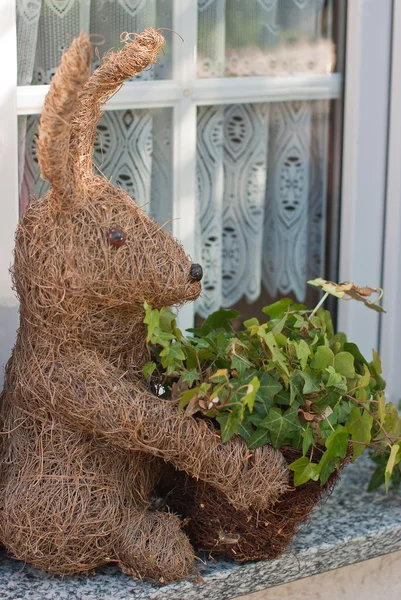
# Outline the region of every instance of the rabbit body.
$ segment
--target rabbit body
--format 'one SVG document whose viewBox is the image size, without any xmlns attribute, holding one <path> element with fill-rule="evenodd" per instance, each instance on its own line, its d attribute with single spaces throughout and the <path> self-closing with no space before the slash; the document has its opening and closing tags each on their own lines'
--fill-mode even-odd
<svg viewBox="0 0 401 600">
<path fill-rule="evenodd" d="M 17 227 L 13 279 L 20 302 L 20 327 L 13 353 L 7 366 L 0 416 L 3 430 L 1 438 L 0 540 L 13 556 L 44 570 L 62 574 L 76 574 L 109 562 L 118 562 L 124 570 L 138 577 L 166 582 L 183 578 L 194 570 L 194 552 L 177 515 L 152 509 L 150 498 L 166 463 L 217 488 L 235 508 L 267 508 L 288 488 L 288 472 L 282 454 L 268 447 L 250 452 L 240 439 L 222 445 L 219 434 L 206 422 L 182 416 L 174 405 L 152 395 L 142 379 L 142 367 L 148 359 L 143 304 L 145 300 L 155 308 L 194 300 L 201 291 L 200 282 L 190 276 L 192 264 L 181 245 L 143 212 L 124 191 L 92 171 L 92 152 L 102 105 L 127 79 L 153 63 L 164 41 L 160 33 L 148 28 L 119 52 L 109 54 L 99 68 L 90 76 L 91 51 L 89 38 L 82 34 L 68 48 L 52 81 L 41 118 L 38 153 L 42 174 L 53 186 L 43 198 L 32 202 Z"/>
</svg>

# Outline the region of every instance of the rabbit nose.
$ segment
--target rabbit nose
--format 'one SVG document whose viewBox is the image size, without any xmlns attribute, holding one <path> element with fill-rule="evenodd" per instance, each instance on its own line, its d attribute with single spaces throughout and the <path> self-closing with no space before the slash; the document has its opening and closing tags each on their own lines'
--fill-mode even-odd
<svg viewBox="0 0 401 600">
<path fill-rule="evenodd" d="M 201 280 L 203 276 L 203 270 L 201 265 L 199 264 L 193 263 L 190 269 L 190 276 L 193 280 L 197 281 L 201 281 Z"/>
</svg>

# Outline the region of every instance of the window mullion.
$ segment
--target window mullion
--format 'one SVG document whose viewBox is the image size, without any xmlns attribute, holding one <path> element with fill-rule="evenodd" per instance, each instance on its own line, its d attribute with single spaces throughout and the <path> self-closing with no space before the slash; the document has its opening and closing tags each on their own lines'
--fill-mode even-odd
<svg viewBox="0 0 401 600">
<path fill-rule="evenodd" d="M 196 185 L 196 144 L 197 108 L 192 96 L 192 89 L 196 79 L 197 14 L 197 0 L 174 0 L 173 5 L 174 16 L 173 29 L 185 38 L 183 42 L 177 37 L 174 41 L 173 52 L 173 81 L 181 87 L 181 97 L 174 109 L 173 206 L 173 232 L 176 238 L 182 242 L 186 251 L 190 256 L 194 257 L 195 249 L 196 199 L 195 193 Z M 194 306 L 192 302 L 184 306 L 179 315 L 180 328 L 185 329 L 193 325 L 194 315 Z"/>
<path fill-rule="evenodd" d="M 16 42 L 16 13 L 14 0 L 3 0 L 0 4 L 0 55 L 5 57 L 3 61 L 0 92 L 0 177 L 2 185 L 2 213 L 0 221 L 0 238 L 1 242 L 0 261 L 0 332 L 1 336 L 0 357 L 1 367 L 5 363 L 9 356 L 11 348 L 15 338 L 15 328 L 17 324 L 17 300 L 11 286 L 11 280 L 9 270 L 12 259 L 12 253 L 14 245 L 14 236 L 18 218 L 18 138 L 16 104 L 17 67 Z"/>
<path fill-rule="evenodd" d="M 342 76 L 339 72 L 326 75 L 314 75 L 291 77 L 235 77 L 204 79 L 197 80 L 193 86 L 192 97 L 198 105 L 208 105 L 281 101 L 337 99 L 341 96 L 342 84 Z"/>
</svg>

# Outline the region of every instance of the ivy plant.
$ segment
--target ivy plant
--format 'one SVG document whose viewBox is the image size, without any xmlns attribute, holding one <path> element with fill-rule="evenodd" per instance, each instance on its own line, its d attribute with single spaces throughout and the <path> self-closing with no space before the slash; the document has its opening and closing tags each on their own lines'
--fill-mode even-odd
<svg viewBox="0 0 401 600">
<path fill-rule="evenodd" d="M 379 357 L 375 351 L 369 363 L 355 344 L 348 341 L 344 333 L 334 333 L 330 313 L 322 308 L 311 312 L 304 305 L 296 304 L 288 297 L 262 309 L 265 319 L 247 319 L 239 331 L 234 331 L 233 322 L 240 314 L 234 310 L 220 310 L 210 315 L 199 328 L 188 330 L 191 335 L 186 337 L 177 327 L 176 316 L 169 308 L 155 309 L 145 303 L 147 338 L 151 360 L 145 364 L 143 372 L 150 385 L 159 396 L 176 402 L 180 411 L 203 418 L 212 419 L 221 432 L 222 441 L 226 442 L 234 436 L 241 436 L 252 450 L 268 443 L 277 448 L 289 446 L 299 450 L 299 458 L 289 465 L 294 474 L 294 485 L 299 486 L 310 480 L 319 481 L 323 485 L 350 452 L 356 460 L 367 447 L 376 467 L 368 489 L 374 489 L 384 482 L 387 490 L 390 482 L 398 488 L 401 478 L 401 419 L 395 405 L 385 402 L 385 386 Z"/>
</svg>

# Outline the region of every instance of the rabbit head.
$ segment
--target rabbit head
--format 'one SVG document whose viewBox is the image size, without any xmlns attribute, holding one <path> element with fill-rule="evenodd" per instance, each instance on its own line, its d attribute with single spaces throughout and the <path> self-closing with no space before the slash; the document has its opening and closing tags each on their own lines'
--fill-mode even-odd
<svg viewBox="0 0 401 600">
<path fill-rule="evenodd" d="M 88 306 L 93 312 L 116 309 L 133 315 L 142 314 L 144 300 L 155 307 L 177 304 L 196 299 L 201 290 L 202 269 L 188 258 L 182 246 L 139 208 L 128 194 L 103 177 L 94 174 L 92 160 L 97 123 L 101 114 L 101 106 L 122 84 L 124 80 L 135 75 L 153 62 L 164 43 L 162 35 L 153 29 L 147 29 L 117 52 L 108 54 L 101 66 L 90 76 L 91 50 L 89 38 L 83 34 L 74 40 L 65 54 L 52 81 L 41 118 L 38 145 L 38 157 L 43 177 L 51 183 L 51 189 L 46 196 L 30 204 L 18 228 L 15 255 L 14 279 L 23 310 L 31 312 L 30 320 L 59 320 L 74 315 L 77 320 L 81 314 L 88 318 Z"/>
</svg>

